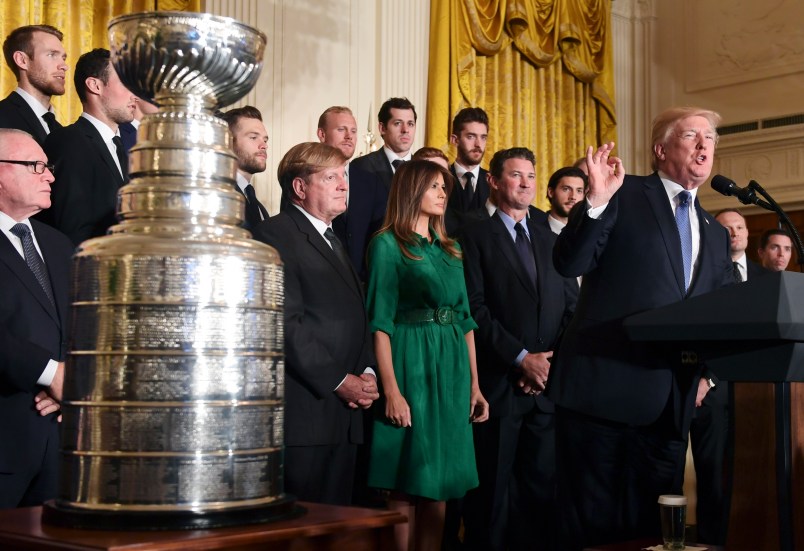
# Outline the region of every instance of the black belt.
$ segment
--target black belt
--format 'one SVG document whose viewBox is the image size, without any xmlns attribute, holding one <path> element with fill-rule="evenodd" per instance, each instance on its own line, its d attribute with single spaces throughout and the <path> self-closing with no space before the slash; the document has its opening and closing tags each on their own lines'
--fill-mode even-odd
<svg viewBox="0 0 804 551">
<path fill-rule="evenodd" d="M 400 324 L 426 323 L 430 322 L 440 325 L 447 325 L 452 324 L 457 320 L 453 310 L 448 307 L 441 307 L 434 309 L 423 309 L 409 310 L 397 312 L 395 323 Z"/>
</svg>

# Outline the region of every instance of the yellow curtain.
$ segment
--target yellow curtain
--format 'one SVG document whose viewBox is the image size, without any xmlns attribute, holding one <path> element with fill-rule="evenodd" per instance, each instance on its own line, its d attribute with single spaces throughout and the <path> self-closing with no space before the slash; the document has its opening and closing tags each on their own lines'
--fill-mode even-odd
<svg viewBox="0 0 804 551">
<path fill-rule="evenodd" d="M 572 163 L 581 156 L 587 146 L 615 140 L 614 85 L 610 31 L 610 0 L 431 0 L 431 10 L 426 145 L 442 148 L 453 159 L 456 151 L 449 143 L 452 117 L 461 109 L 470 106 L 482 107 L 490 117 L 490 129 L 484 165 L 488 163 L 495 150 L 523 145 L 534 151 L 537 161 L 537 205 L 546 209 L 545 191 L 547 180 L 554 170 Z"/>
<path fill-rule="evenodd" d="M 16 27 L 32 24 L 49 24 L 61 30 L 64 35 L 64 46 L 68 56 L 67 64 L 72 68 L 80 55 L 97 47 L 109 48 L 107 28 L 108 23 L 113 17 L 123 14 L 147 11 L 200 11 L 202 0 L 5 0 L 0 7 L 0 36 L 2 40 Z M 63 96 L 52 98 L 60 122 L 65 125 L 73 122 L 81 114 L 81 105 L 76 94 L 71 70 L 68 70 L 66 92 Z M 17 85 L 15 77 L 3 60 L 0 72 L 0 98 L 6 97 Z"/>
</svg>

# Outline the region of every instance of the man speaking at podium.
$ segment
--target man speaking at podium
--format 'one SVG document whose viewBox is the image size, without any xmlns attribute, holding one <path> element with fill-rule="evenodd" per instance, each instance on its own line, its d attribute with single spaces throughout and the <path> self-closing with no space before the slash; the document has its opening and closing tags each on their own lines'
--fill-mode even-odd
<svg viewBox="0 0 804 551">
<path fill-rule="evenodd" d="M 586 546 L 659 535 L 658 495 L 681 493 L 687 436 L 700 382 L 700 365 L 682 365 L 680 353 L 628 340 L 622 323 L 626 317 L 702 294 L 733 282 L 728 234 L 699 204 L 696 190 L 710 177 L 720 116 L 712 111 L 687 107 L 669 109 L 655 119 L 652 130 L 653 174 L 644 177 L 626 176 L 620 159 L 610 156 L 614 143 L 588 149 L 589 187 L 585 200 L 574 207 L 553 251 L 556 268 L 566 277 L 584 276 L 583 287 L 573 319 L 556 354 L 547 392 L 556 405 L 558 517 L 562 523 L 560 549 L 571 551 Z"/>
</svg>

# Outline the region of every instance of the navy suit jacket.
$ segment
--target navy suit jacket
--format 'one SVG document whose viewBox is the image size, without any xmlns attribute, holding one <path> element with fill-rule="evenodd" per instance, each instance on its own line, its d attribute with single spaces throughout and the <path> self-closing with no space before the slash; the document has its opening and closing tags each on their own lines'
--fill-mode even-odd
<svg viewBox="0 0 804 551">
<path fill-rule="evenodd" d="M 389 192 L 394 173 L 392 167 L 385 153 L 384 148 L 380 149 L 357 158 L 351 161 L 350 166 L 350 170 L 356 167 L 359 170 L 373 174 L 385 187 Z"/>
<path fill-rule="evenodd" d="M 680 240 L 671 207 L 660 179 L 656 173 L 647 177 L 628 176 L 599 219 L 589 218 L 587 201 L 577 204 L 571 212 L 568 224 L 558 237 L 554 251 L 555 266 L 566 277 L 585 275 L 576 310 L 553 363 L 546 393 L 557 405 L 598 418 L 635 425 L 649 425 L 657 420 L 670 400 L 675 428 L 684 435 L 691 417 L 700 369 L 682 368 L 678 350 L 628 341 L 622 321 L 632 314 L 660 307 L 711 291 L 734 282 L 727 231 L 694 201 L 700 225 L 700 253 L 690 290 L 685 292 Z"/>
<path fill-rule="evenodd" d="M 491 217 L 464 226 L 461 243 L 464 254 L 464 268 L 471 313 L 479 327 L 475 333 L 479 382 L 482 392 L 490 404 L 490 415 L 499 416 L 510 414 L 514 408 L 536 404 L 542 411 L 553 412 L 553 404 L 543 396 L 530 396 L 523 394 L 517 385 L 520 376 L 516 369 L 515 360 L 523 349 L 535 353 L 553 350 L 557 347 L 561 332 L 571 316 L 577 297 L 573 279 L 562 277 L 553 266 L 552 251 L 556 236 L 545 228 L 540 218 L 528 217 L 527 224 L 536 263 L 537 275 L 536 285 L 530 280 L 520 260 L 513 241 L 498 213 Z"/>
<path fill-rule="evenodd" d="M 109 149 L 96 129 L 87 119 L 80 117 L 75 123 L 51 133 L 45 141 L 44 149 L 51 163 L 55 165 L 55 181 L 52 186 L 51 207 L 39 214 L 37 218 L 63 232 L 77 245 L 89 238 L 105 235 L 109 227 L 117 223 L 116 212 L 117 194 L 124 181 Z"/>
<path fill-rule="evenodd" d="M 350 259 L 362 282 L 367 282 L 366 249 L 371 237 L 381 226 L 386 212 L 388 199 L 388 188 L 380 183 L 376 175 L 365 171 L 352 163 L 349 167 L 349 201 L 348 210 L 333 220 L 332 225 L 334 231 L 348 252 Z"/>
<path fill-rule="evenodd" d="M 16 91 L 12 91 L 7 97 L 0 102 L 0 128 L 12 128 L 25 131 L 32 135 L 35 140 L 41 145 L 43 145 L 48 135 L 39 119 L 24 99 Z"/>
<path fill-rule="evenodd" d="M 136 144 L 137 138 L 137 130 L 131 122 L 127 123 L 119 124 L 119 129 L 121 140 L 127 152 Z"/>
<path fill-rule="evenodd" d="M 285 445 L 293 446 L 331 445 L 348 442 L 361 443 L 363 411 L 349 407 L 333 392 L 347 374 L 361 375 L 366 367 L 375 365 L 363 293 L 354 270 L 340 261 L 324 238 L 295 206 L 290 207 L 260 224 L 252 231 L 255 238 L 276 248 L 284 264 L 285 368 Z"/>
<path fill-rule="evenodd" d="M 34 220 L 30 221 L 47 268 L 55 301 L 54 307 L 25 261 L 4 234 L 0 234 L 0 419 L 0 476 L 16 476 L 20 470 L 30 471 L 30 464 L 42 465 L 46 445 L 57 445 L 58 439 L 57 413 L 42 417 L 33 407 L 35 394 L 44 389 L 36 383 L 50 359 L 61 361 L 65 359 L 68 340 L 69 296 L 72 245 L 64 234 Z M 0 502 L 10 499 L 22 496 L 2 496 Z"/>
</svg>

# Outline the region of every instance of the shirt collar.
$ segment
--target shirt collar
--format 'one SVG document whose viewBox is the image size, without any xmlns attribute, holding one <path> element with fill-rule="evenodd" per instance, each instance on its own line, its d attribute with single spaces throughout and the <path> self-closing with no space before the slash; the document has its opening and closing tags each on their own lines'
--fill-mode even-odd
<svg viewBox="0 0 804 551">
<path fill-rule="evenodd" d="M 299 210 L 307 218 L 322 237 L 324 236 L 324 232 L 330 227 L 323 221 L 315 217 L 309 213 L 300 206 L 294 203 L 293 206 Z M 326 242 L 329 243 L 328 239 Z"/>
<path fill-rule="evenodd" d="M 35 97 L 23 89 L 17 86 L 16 91 L 26 102 L 31 108 L 37 117 L 41 118 L 44 114 L 48 112 L 52 112 L 55 114 L 52 104 L 49 109 L 45 108 Z"/>
<path fill-rule="evenodd" d="M 480 166 L 478 165 L 472 169 L 468 170 L 456 161 L 453 165 L 455 170 L 456 177 L 460 180 L 463 180 L 465 174 L 468 172 L 473 174 L 474 180 L 476 182 L 478 181 L 479 175 Z"/>
<path fill-rule="evenodd" d="M 383 150 L 389 163 L 393 166 L 393 161 L 398 159 L 403 161 L 407 161 L 411 160 L 412 156 L 411 152 L 409 150 L 406 156 L 402 157 L 399 156 L 394 152 L 385 146 L 383 146 Z"/>
<path fill-rule="evenodd" d="M 528 228 L 525 222 L 527 219 L 527 215 L 518 223 L 511 217 L 501 210 L 497 208 L 497 212 L 510 234 L 514 236 L 517 234 L 515 228 L 516 224 L 520 224 L 524 229 L 527 236 L 530 237 Z"/>
<path fill-rule="evenodd" d="M 99 132 L 104 142 L 108 143 L 112 143 L 112 138 L 119 135 L 119 130 L 117 133 L 113 130 L 106 124 L 86 112 L 82 112 L 81 116 L 88 120 Z"/>
<path fill-rule="evenodd" d="M 245 188 L 251 183 L 238 171 L 237 170 L 236 177 L 236 183 L 239 189 L 245 194 Z"/>
<path fill-rule="evenodd" d="M 675 206 L 675 199 L 678 194 L 685 189 L 684 187 L 670 179 L 667 175 L 660 171 L 657 171 L 669 200 Z M 687 191 L 691 194 L 691 203 L 694 203 L 697 195 L 698 187 Z"/>
<path fill-rule="evenodd" d="M 18 222 L 5 213 L 0 210 L 0 230 L 6 232 L 10 232 L 11 228 L 18 223 L 22 223 L 26 225 L 33 231 L 29 219 L 25 219 Z"/>
</svg>

